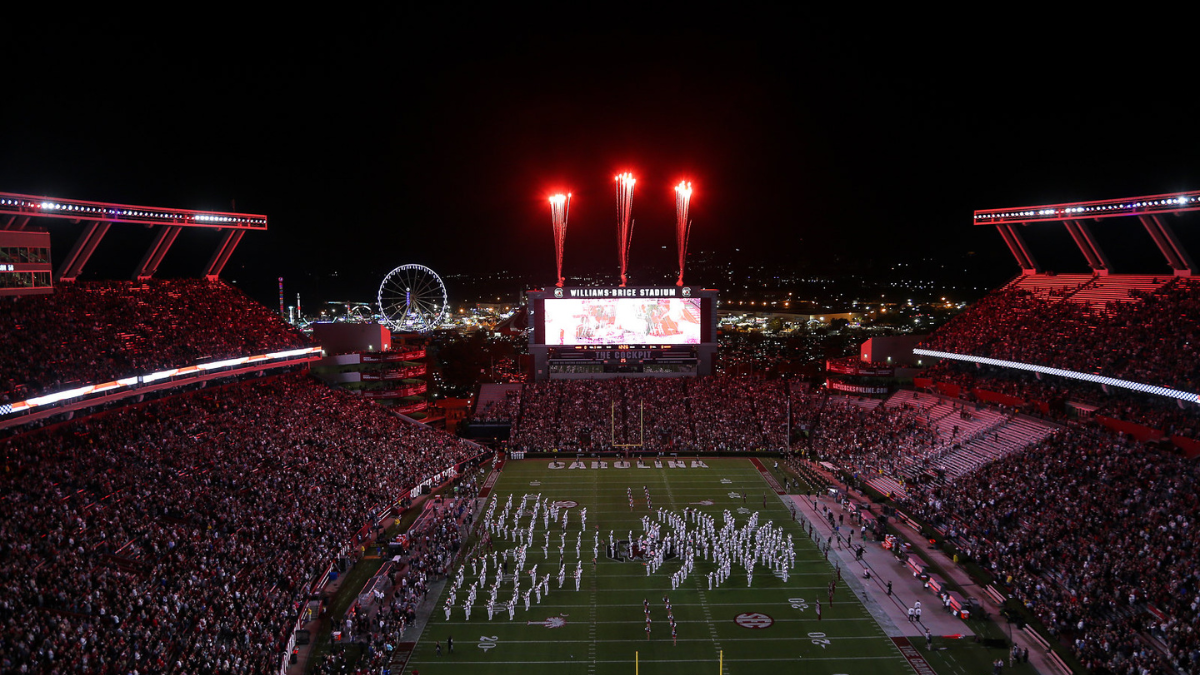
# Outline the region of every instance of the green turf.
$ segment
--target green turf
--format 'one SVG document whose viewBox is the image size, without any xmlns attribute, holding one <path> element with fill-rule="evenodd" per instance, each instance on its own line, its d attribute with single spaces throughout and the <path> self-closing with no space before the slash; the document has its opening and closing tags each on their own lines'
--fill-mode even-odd
<svg viewBox="0 0 1200 675">
<path fill-rule="evenodd" d="M 626 468 L 550 470 L 548 460 L 508 462 L 496 486 L 500 512 L 510 492 L 516 505 L 525 492 L 580 503 L 572 509 L 566 556 L 568 575 L 561 591 L 552 577 L 550 594 L 526 612 L 520 602 L 513 622 L 504 611 L 490 622 L 482 606 L 487 594 L 482 589 L 469 623 L 458 606 L 446 622 L 441 599 L 408 664 L 425 675 L 444 673 L 576 673 L 583 675 L 636 672 L 641 673 L 716 673 L 723 653 L 725 674 L 779 672 L 868 674 L 911 673 L 911 668 L 845 585 L 839 585 L 832 608 L 825 601 L 822 621 L 817 621 L 812 604 L 819 594 L 823 601 L 833 571 L 749 461 L 738 459 L 705 459 L 708 468 Z M 631 528 L 636 538 L 641 530 L 640 518 L 647 513 L 642 486 L 648 486 L 655 506 L 678 512 L 689 505 L 715 516 L 719 528 L 723 509 L 733 510 L 739 528 L 749 517 L 737 509 L 758 510 L 760 525 L 772 520 L 787 527 L 797 545 L 797 562 L 787 584 L 759 566 L 750 589 L 739 565 L 724 585 L 708 592 L 706 574 L 716 566 L 701 559 L 682 589 L 671 591 L 670 576 L 681 564 L 670 560 L 651 578 L 642 563 L 609 561 L 603 554 L 610 528 L 623 540 Z M 588 530 L 582 551 L 585 561 L 581 591 L 576 593 L 570 573 L 576 560 L 574 546 L 582 506 L 588 509 Z M 539 574 L 558 572 L 557 538 L 561 529 L 551 522 L 550 560 L 547 564 L 540 547 L 530 549 L 527 564 L 541 563 Z M 775 622 L 762 630 L 742 627 L 734 621 L 740 613 L 768 614 Z M 678 624 L 678 644 L 673 646 L 662 597 L 669 594 Z M 598 524 L 601 532 L 601 559 L 594 574 L 590 563 L 592 534 Z M 651 601 L 652 639 L 646 640 L 643 599 Z M 554 616 L 565 620 L 563 627 L 549 628 L 541 623 Z M 636 509 L 630 512 L 625 488 L 633 488 Z M 446 638 L 454 635 L 455 655 L 445 652 Z M 499 598 L 511 597 L 512 583 L 504 582 Z M 442 643 L 443 655 L 435 656 L 434 641 Z M 535 536 L 541 541 L 542 522 L 539 518 Z M 746 491 L 746 502 L 729 494 Z M 516 547 L 501 538 L 497 547 Z M 713 500 L 712 506 L 697 505 L 701 500 Z"/>
</svg>

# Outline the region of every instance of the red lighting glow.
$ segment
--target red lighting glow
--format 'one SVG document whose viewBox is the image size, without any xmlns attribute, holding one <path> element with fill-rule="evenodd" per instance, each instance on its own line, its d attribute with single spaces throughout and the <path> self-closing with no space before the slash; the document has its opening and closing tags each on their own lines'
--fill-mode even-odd
<svg viewBox="0 0 1200 675">
<path fill-rule="evenodd" d="M 632 196 L 636 180 L 631 173 L 627 172 L 616 176 L 616 186 L 618 221 L 618 248 L 620 268 L 621 287 L 625 287 L 627 282 L 627 273 L 628 255 L 634 221 L 631 220 Z"/>
<path fill-rule="evenodd" d="M 690 182 L 682 181 L 675 187 L 676 199 L 676 232 L 678 255 L 679 275 L 676 286 L 682 286 L 686 255 L 687 241 L 691 224 L 688 218 L 688 211 L 693 190 Z"/>
<path fill-rule="evenodd" d="M 565 234 L 567 226 L 571 193 L 564 195 L 560 193 L 550 197 L 549 201 L 551 206 L 552 224 L 555 243 L 557 278 L 557 287 L 563 287 L 564 279 L 562 275 L 562 263 Z"/>
</svg>

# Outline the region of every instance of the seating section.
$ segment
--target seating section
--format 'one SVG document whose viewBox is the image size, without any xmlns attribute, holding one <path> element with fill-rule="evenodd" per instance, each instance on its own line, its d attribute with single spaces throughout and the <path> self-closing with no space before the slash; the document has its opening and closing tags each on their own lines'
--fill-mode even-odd
<svg viewBox="0 0 1200 675">
<path fill-rule="evenodd" d="M 1193 553 L 1200 549 L 1200 463 L 1114 434 L 1098 426 L 1058 429 L 1024 451 L 1015 451 L 953 482 L 909 486 L 903 508 L 943 531 L 962 553 L 990 572 L 1002 587 L 1035 612 L 1050 632 L 1071 648 L 1089 672 L 1200 672 L 1200 613 L 1200 558 Z M 1013 429 L 1007 433 L 1041 434 L 1041 430 Z"/>
<path fill-rule="evenodd" d="M 1134 278 L 1123 286 L 1118 278 L 1109 277 L 1075 293 L 1087 301 L 1071 302 L 1061 298 L 1046 297 L 1012 286 L 989 294 L 935 332 L 922 346 L 931 350 L 995 358 L 1103 375 L 1135 382 L 1170 387 L 1192 392 L 1200 390 L 1200 280 L 1179 278 L 1155 285 L 1156 279 Z M 1105 293 L 1116 289 L 1134 294 L 1119 301 L 1110 299 L 1101 312 L 1094 309 Z M 1139 289 L 1154 287 L 1152 294 Z"/>
<path fill-rule="evenodd" d="M 520 409 L 521 384 L 483 384 L 475 403 L 475 411 L 473 415 L 473 421 L 489 423 L 510 422 L 518 416 Z"/>
<path fill-rule="evenodd" d="M 905 494 L 900 484 L 935 476 L 939 482 L 956 478 L 984 465 L 1035 443 L 1056 428 L 1050 424 L 1004 412 L 996 408 L 939 396 L 899 390 L 876 408 L 861 408 L 846 399 L 833 399 L 817 430 L 814 446 L 840 466 L 864 476 L 882 493 Z"/>
<path fill-rule="evenodd" d="M 833 398 L 867 410 L 872 410 L 881 405 L 881 400 L 879 399 L 860 397 L 862 398 L 836 396 L 838 397 L 831 397 Z"/>
<path fill-rule="evenodd" d="M 102 281 L 62 284 L 51 294 L 0 298 L 0 403 L 24 400 L 34 396 L 210 360 L 258 354 L 309 345 L 311 341 L 272 312 L 224 282 L 193 279 L 136 282 Z"/>
<path fill-rule="evenodd" d="M 1095 280 L 1094 274 L 1066 274 L 1056 275 L 1036 274 L 1034 275 L 1025 275 L 1019 278 L 1007 287 L 1025 291 L 1034 296 L 1044 300 L 1056 297 L 1063 297 L 1075 292 L 1081 287 Z"/>
<path fill-rule="evenodd" d="M 1021 417 L 1006 418 L 992 429 L 986 429 L 961 446 L 956 446 L 937 460 L 938 466 L 943 469 L 947 480 L 954 480 L 968 473 L 1023 449 L 1035 445 L 1055 430 L 1053 426 Z"/>
<path fill-rule="evenodd" d="M 357 550 L 363 527 L 373 542 L 375 519 L 422 480 L 479 452 L 478 448 L 446 434 L 408 423 L 349 393 L 328 388 L 299 374 L 204 390 L 0 441 L 0 456 L 7 469 L 0 477 L 6 508 L 0 535 L 0 598 L 6 672 L 275 672 L 311 582 L 337 557 Z"/>
<path fill-rule="evenodd" d="M 556 380 L 526 384 L 522 390 L 520 414 L 512 434 L 514 448 L 529 451 L 572 451 L 625 449 L 633 451 L 661 451 L 754 450 L 783 448 L 788 427 L 786 383 L 745 377 L 717 377 L 709 378 L 649 378 L 590 380 Z"/>
<path fill-rule="evenodd" d="M 1107 312 L 1109 303 L 1139 302 L 1142 298 L 1155 292 L 1171 281 L 1172 277 L 1164 275 L 1111 275 L 1109 276 L 1097 276 L 1092 283 L 1085 285 L 1067 297 L 1070 301 L 1098 312 Z"/>
</svg>

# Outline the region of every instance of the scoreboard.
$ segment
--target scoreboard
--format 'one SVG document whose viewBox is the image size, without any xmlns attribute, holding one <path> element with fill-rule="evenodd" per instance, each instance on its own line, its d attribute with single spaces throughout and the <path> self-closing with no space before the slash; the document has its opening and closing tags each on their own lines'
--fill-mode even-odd
<svg viewBox="0 0 1200 675">
<path fill-rule="evenodd" d="M 664 377 L 710 375 L 716 350 L 717 291 L 687 287 L 557 288 L 529 292 L 530 334 L 530 353 L 533 358 L 535 379 L 596 378 L 630 376 Z"/>
</svg>

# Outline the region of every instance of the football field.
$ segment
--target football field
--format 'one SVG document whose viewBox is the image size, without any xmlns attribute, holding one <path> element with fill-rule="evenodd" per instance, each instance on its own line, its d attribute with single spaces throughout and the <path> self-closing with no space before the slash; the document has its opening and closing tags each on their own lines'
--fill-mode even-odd
<svg viewBox="0 0 1200 675">
<path fill-rule="evenodd" d="M 489 567 L 468 621 L 463 607 L 467 587 L 478 579 L 467 556 L 463 583 L 447 621 L 443 593 L 407 665 L 425 675 L 449 673 L 544 673 L 585 675 L 683 673 L 817 673 L 859 675 L 914 672 L 903 656 L 844 583 L 837 583 L 831 605 L 828 593 L 837 573 L 750 459 L 701 459 L 635 461 L 627 469 L 614 462 L 529 460 L 507 462 L 493 488 L 498 516 L 512 494 L 511 523 L 523 496 L 549 498 L 569 513 L 563 557 L 567 575 L 559 588 L 561 524 L 538 517 L 524 567 L 539 565 L 538 576 L 550 573 L 550 592 L 527 609 L 519 598 L 513 620 L 503 607 L 489 620 L 485 604 L 497 570 Z M 737 529 L 744 527 L 757 511 L 759 528 L 770 522 L 792 536 L 796 556 L 787 580 L 761 563 L 755 566 L 751 586 L 742 565 L 734 563 L 729 578 L 709 591 L 709 574 L 717 569 L 716 563 L 698 555 L 693 572 L 673 591 L 671 577 L 682 565 L 681 558 L 670 558 L 651 575 L 643 561 L 607 555 L 610 532 L 617 542 L 644 535 L 643 516 L 656 525 L 658 508 L 682 515 L 686 507 L 712 516 L 720 529 L 728 509 Z M 514 595 L 513 563 L 510 557 L 510 572 L 501 583 L 497 602 L 505 603 Z M 516 549 L 518 543 L 493 534 L 494 550 Z M 669 599 L 678 635 L 673 641 L 664 596 Z M 571 574 L 583 560 L 579 592 Z M 527 572 L 517 588 L 522 593 L 532 586 Z M 581 511 L 587 509 L 586 532 L 581 529 Z M 599 556 L 593 565 L 593 547 L 598 535 Z M 522 530 L 531 522 L 528 515 L 517 521 Z M 583 532 L 578 557 L 575 544 Z M 446 649 L 452 636 L 454 654 Z M 646 605 L 651 619 L 647 634 Z"/>
</svg>

